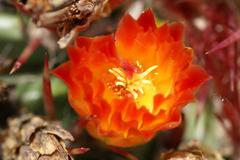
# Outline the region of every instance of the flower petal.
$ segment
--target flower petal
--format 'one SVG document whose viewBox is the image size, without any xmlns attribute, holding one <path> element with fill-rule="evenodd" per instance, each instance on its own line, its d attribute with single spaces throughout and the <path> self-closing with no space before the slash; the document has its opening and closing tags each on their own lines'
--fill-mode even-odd
<svg viewBox="0 0 240 160">
<path fill-rule="evenodd" d="M 60 79 L 64 81 L 68 86 L 72 84 L 73 82 L 72 80 L 69 72 L 70 68 L 70 62 L 65 62 L 67 63 L 64 63 L 58 67 L 53 70 L 52 73 L 53 74 L 59 78 Z"/>
<path fill-rule="evenodd" d="M 142 29 L 139 25 L 131 16 L 127 14 L 127 15 L 124 16 L 120 23 L 119 27 L 116 32 L 115 37 L 116 42 L 115 42 L 118 53 L 122 55 L 124 57 L 128 57 L 126 56 L 130 55 L 125 52 L 130 49 L 132 46 L 138 33 L 142 31 Z"/>
<path fill-rule="evenodd" d="M 173 37 L 175 41 L 181 41 L 183 37 L 183 33 L 184 27 L 182 23 L 173 23 L 172 25 L 171 23 L 170 30 L 171 36 Z"/>
<path fill-rule="evenodd" d="M 201 68 L 199 66 L 193 65 L 192 66 L 188 68 L 185 72 L 181 74 L 181 80 L 180 78 L 176 85 L 176 90 L 178 91 L 190 89 L 195 89 L 210 78 L 208 74 Z"/>
<path fill-rule="evenodd" d="M 90 47 L 94 39 L 93 38 L 83 37 L 78 37 L 75 42 L 75 46 L 77 46 L 79 48 L 86 48 L 84 49 L 89 50 Z"/>
<path fill-rule="evenodd" d="M 149 10 L 144 11 L 138 19 L 137 21 L 140 26 L 144 28 L 144 31 L 146 31 L 150 29 L 154 30 L 156 29 L 156 25 L 155 20 L 153 13 L 151 9 L 147 9 Z"/>
</svg>

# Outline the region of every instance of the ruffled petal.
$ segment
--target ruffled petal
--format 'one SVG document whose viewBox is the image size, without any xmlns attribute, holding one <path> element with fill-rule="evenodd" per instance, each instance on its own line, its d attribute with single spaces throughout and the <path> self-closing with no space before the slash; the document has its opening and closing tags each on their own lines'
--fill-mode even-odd
<svg viewBox="0 0 240 160">
<path fill-rule="evenodd" d="M 146 31 L 150 29 L 154 30 L 156 29 L 156 25 L 155 18 L 151 9 L 147 9 L 149 10 L 144 11 L 140 16 L 137 21 L 140 26 L 144 28 L 144 31 Z"/>
<path fill-rule="evenodd" d="M 170 33 L 174 40 L 177 41 L 181 41 L 183 39 L 183 35 L 184 25 L 181 23 L 174 23 L 170 25 Z"/>
<path fill-rule="evenodd" d="M 84 49 L 89 50 L 90 47 L 94 39 L 93 38 L 83 37 L 77 37 L 75 42 L 75 46 L 79 48 L 86 48 Z"/>
<path fill-rule="evenodd" d="M 117 49 L 118 55 L 119 53 L 122 58 L 127 58 L 129 55 L 129 53 L 127 52 L 132 46 L 135 41 L 135 39 L 138 33 L 142 32 L 142 28 L 139 25 L 129 14 L 125 15 L 121 21 L 119 26 L 116 32 L 115 37 L 116 42 L 115 43 Z"/>
<path fill-rule="evenodd" d="M 200 86 L 203 82 L 207 81 L 210 77 L 209 76 L 206 72 L 206 71 L 199 67 L 200 66 L 192 65 L 186 71 L 179 76 L 182 78 L 177 81 L 179 82 L 176 82 L 176 91 L 180 91 L 190 89 L 192 90 L 195 89 Z"/>
<path fill-rule="evenodd" d="M 70 76 L 70 71 L 69 73 L 70 69 L 70 62 L 65 62 L 67 63 L 64 63 L 53 70 L 52 73 L 53 74 L 59 78 L 60 79 L 64 81 L 66 85 L 70 86 L 74 83 L 73 82 Z"/>
</svg>

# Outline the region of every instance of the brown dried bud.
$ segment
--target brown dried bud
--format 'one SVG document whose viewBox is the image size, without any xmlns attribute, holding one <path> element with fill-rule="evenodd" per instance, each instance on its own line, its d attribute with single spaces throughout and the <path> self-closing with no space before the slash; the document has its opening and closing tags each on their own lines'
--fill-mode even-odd
<svg viewBox="0 0 240 160">
<path fill-rule="evenodd" d="M 20 117 L 9 120 L 9 126 L 8 135 L 5 141 L 2 145 L 3 159 L 6 160 L 71 160 L 73 159 L 69 154 L 66 148 L 64 141 L 68 140 L 69 142 L 74 140 L 71 134 L 62 128 L 59 124 L 55 122 L 51 123 L 45 121 L 38 116 L 34 116 L 30 114 L 28 114 Z"/>
<path fill-rule="evenodd" d="M 111 7 L 108 0 L 61 0 L 57 1 L 51 0 L 29 0 L 25 1 L 17 0 L 16 4 L 18 5 L 21 4 L 21 7 L 17 7 L 25 12 L 30 14 L 33 20 L 37 25 L 39 27 L 43 27 L 48 28 L 52 30 L 56 30 L 61 39 L 58 42 L 59 46 L 62 48 L 66 47 L 79 33 L 89 27 L 90 23 L 101 17 L 105 17 L 110 13 Z"/>
<path fill-rule="evenodd" d="M 204 147 L 199 144 L 195 142 L 191 143 L 190 143 L 185 146 L 181 147 L 181 150 L 177 151 L 169 151 L 161 154 L 161 160 L 175 160 L 179 159 L 194 160 L 223 160 L 222 156 L 218 152 L 208 148 Z"/>
</svg>

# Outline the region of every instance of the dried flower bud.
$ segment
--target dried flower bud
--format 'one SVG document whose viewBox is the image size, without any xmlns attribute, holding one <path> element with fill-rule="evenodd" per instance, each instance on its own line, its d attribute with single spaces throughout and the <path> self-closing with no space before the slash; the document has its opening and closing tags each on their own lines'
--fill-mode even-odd
<svg viewBox="0 0 240 160">
<path fill-rule="evenodd" d="M 38 27 L 42 27 L 49 28 L 52 30 L 56 30 L 61 39 L 58 42 L 61 48 L 66 47 L 78 34 L 80 32 L 86 29 L 90 24 L 90 23 L 99 18 L 107 16 L 110 12 L 113 6 L 112 2 L 110 3 L 106 0 L 61 0 L 57 1 L 51 0 L 28 0 L 26 1 L 16 0 L 16 7 L 20 8 L 22 11 L 31 15 L 33 20 L 37 25 Z M 117 4 L 114 3 L 115 8 Z"/>
<path fill-rule="evenodd" d="M 177 151 L 170 151 L 166 152 L 161 155 L 161 160 L 175 160 L 179 159 L 194 160 L 223 160 L 222 156 L 218 152 L 200 145 L 194 142 L 195 143 L 190 143 L 183 147 L 182 148 L 181 150 Z"/>
<path fill-rule="evenodd" d="M 74 159 L 68 154 L 64 141 L 67 140 L 73 141 L 74 140 L 71 134 L 65 130 L 58 124 L 54 122 L 53 123 L 49 123 L 40 118 L 41 117 L 30 115 L 32 114 L 28 114 L 20 117 L 9 120 L 9 126 L 8 135 L 5 141 L 2 145 L 3 155 L 3 160 L 70 160 Z"/>
</svg>

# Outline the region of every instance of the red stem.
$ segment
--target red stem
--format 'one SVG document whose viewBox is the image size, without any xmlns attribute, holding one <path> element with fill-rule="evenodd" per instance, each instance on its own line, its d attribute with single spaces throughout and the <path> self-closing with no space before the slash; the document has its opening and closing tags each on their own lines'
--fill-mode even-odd
<svg viewBox="0 0 240 160">
<path fill-rule="evenodd" d="M 44 106 L 45 110 L 49 117 L 49 118 L 53 120 L 56 119 L 56 114 L 55 107 L 54 103 L 53 98 L 51 87 L 50 74 L 48 61 L 48 57 L 47 54 L 44 60 L 44 64 L 43 77 L 43 92 Z"/>
<path fill-rule="evenodd" d="M 36 49 L 41 43 L 41 39 L 34 39 L 30 41 L 27 46 L 23 51 L 15 63 L 10 72 L 10 74 L 12 74 L 18 70 L 29 58 L 34 52 Z"/>
<path fill-rule="evenodd" d="M 226 47 L 227 47 L 233 43 L 240 39 L 240 29 L 239 29 L 236 31 L 231 35 L 225 39 L 213 48 L 204 54 L 209 54 L 213 52 L 215 52 Z"/>
<path fill-rule="evenodd" d="M 89 151 L 90 149 L 89 148 L 81 147 L 79 148 L 69 148 L 67 149 L 69 154 L 74 155 L 80 155 L 85 153 Z"/>
<path fill-rule="evenodd" d="M 112 146 L 108 147 L 110 148 L 110 150 L 117 154 L 118 154 L 129 159 L 130 160 L 139 160 L 139 159 L 130 153 L 126 151 L 120 149 Z"/>
</svg>

